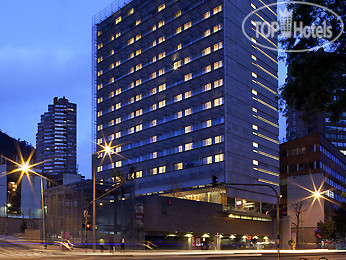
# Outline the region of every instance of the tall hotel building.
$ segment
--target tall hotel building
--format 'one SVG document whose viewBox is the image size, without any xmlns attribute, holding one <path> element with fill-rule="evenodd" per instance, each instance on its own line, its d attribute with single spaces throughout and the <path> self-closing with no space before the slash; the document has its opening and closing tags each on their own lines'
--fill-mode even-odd
<svg viewBox="0 0 346 260">
<path fill-rule="evenodd" d="M 70 103 L 65 97 L 61 98 L 54 97 L 54 104 L 48 106 L 48 111 L 41 116 L 41 121 L 38 125 L 38 131 L 36 137 L 36 151 L 37 161 L 41 162 L 45 161 L 40 167 L 44 175 L 73 174 L 77 174 L 76 163 L 76 104 Z"/>
<path fill-rule="evenodd" d="M 277 92 L 277 52 L 258 47 L 256 43 L 267 43 L 269 38 L 256 38 L 256 23 L 250 19 L 245 24 L 245 30 L 252 38 L 247 40 L 242 31 L 242 20 L 252 11 L 265 6 L 257 12 L 258 19 L 276 21 L 276 7 L 265 5 L 276 1 L 265 0 L 155 0 L 133 0 L 126 3 L 115 2 L 94 18 L 94 79 L 96 143 L 102 145 L 106 142 L 115 146 L 111 161 L 108 157 L 97 159 L 97 174 L 105 174 L 115 168 L 126 175 L 131 167 L 135 167 L 136 194 L 171 193 L 183 198 L 213 202 L 258 212 L 266 206 L 277 202 L 271 188 L 260 186 L 246 186 L 226 188 L 211 188 L 212 175 L 217 176 L 219 182 L 257 184 L 269 184 L 279 190 L 279 160 Z"/>
</svg>

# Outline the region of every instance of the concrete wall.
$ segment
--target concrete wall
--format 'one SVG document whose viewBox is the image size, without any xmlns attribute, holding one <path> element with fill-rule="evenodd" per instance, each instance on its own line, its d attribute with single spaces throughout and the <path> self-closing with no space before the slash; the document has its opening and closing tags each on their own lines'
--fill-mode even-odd
<svg viewBox="0 0 346 260">
<path fill-rule="evenodd" d="M 23 222 L 23 219 L 21 218 L 17 218 L 7 217 L 9 218 L 4 217 L 0 217 L 0 234 L 5 234 L 6 224 L 7 222 L 7 234 L 10 234 L 21 233 L 21 229 L 20 228 Z M 25 221 L 27 225 L 27 230 L 40 229 L 40 220 L 38 219 L 25 219 Z"/>
</svg>

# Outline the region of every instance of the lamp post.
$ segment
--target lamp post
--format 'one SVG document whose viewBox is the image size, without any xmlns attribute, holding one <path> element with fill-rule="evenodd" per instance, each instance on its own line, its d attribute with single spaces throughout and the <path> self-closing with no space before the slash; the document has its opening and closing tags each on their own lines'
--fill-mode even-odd
<svg viewBox="0 0 346 260">
<path fill-rule="evenodd" d="M 8 208 L 11 207 L 11 204 L 9 203 L 6 204 L 5 202 L 4 206 L 4 210 L 5 216 L 3 217 L 6 217 L 5 226 L 5 239 L 6 241 L 7 234 L 8 218 Z"/>
</svg>

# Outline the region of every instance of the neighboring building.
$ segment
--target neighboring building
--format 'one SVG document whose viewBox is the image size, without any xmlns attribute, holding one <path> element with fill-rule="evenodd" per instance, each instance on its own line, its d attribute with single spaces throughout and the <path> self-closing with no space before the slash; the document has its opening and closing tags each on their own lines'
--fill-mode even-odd
<svg viewBox="0 0 346 260">
<path fill-rule="evenodd" d="M 327 139 L 345 155 L 346 155 L 346 112 L 343 112 L 340 119 L 337 123 L 331 123 L 328 114 L 324 112 L 315 113 L 313 112 L 301 112 L 289 107 L 287 112 L 286 137 L 288 141 L 315 133 L 320 133 L 324 135 Z"/>
<path fill-rule="evenodd" d="M 315 243 L 314 233 L 317 223 L 335 215 L 335 210 L 345 199 L 341 197 L 342 192 L 346 192 L 346 186 L 345 182 L 346 174 L 346 163 L 345 156 L 329 141 L 320 134 L 316 133 L 311 135 L 289 141 L 280 145 L 280 164 L 281 202 L 284 215 L 290 216 L 293 223 L 297 223 L 296 210 L 293 208 L 301 205 L 300 214 L 300 221 L 299 240 L 305 243 Z M 321 192 L 322 197 L 315 197 L 317 191 Z M 292 233 L 296 233 L 297 231 L 294 225 L 292 225 Z"/>
<path fill-rule="evenodd" d="M 55 176 L 63 174 L 77 174 L 76 161 L 76 104 L 70 103 L 65 97 L 61 98 L 54 97 L 54 104 L 48 106 L 48 111 L 41 116 L 41 121 L 38 125 L 38 131 L 36 137 L 36 146 L 37 162 L 45 162 L 39 165 L 43 175 L 48 175 Z"/>
<path fill-rule="evenodd" d="M 212 0 L 182 1 L 170 0 L 164 1 L 134 0 L 119 9 L 114 4 L 94 18 L 94 28 L 95 110 L 97 114 L 95 141 L 100 145 L 111 142 L 115 147 L 112 159 L 99 157 L 96 164 L 98 175 L 116 169 L 125 175 L 131 167 L 135 167 L 136 194 L 164 193 L 181 198 L 220 203 L 229 211 L 240 211 L 249 214 L 268 214 L 277 200 L 270 187 L 248 186 L 227 188 L 211 188 L 212 175 L 218 176 L 218 181 L 230 183 L 267 184 L 279 189 L 279 160 L 277 92 L 277 52 L 257 47 L 255 43 L 264 43 L 268 39 L 261 38 L 255 39 L 256 22 L 248 20 L 244 28 L 252 38 L 252 42 L 244 36 L 241 27 L 244 17 L 255 9 L 263 6 L 263 0 L 246 1 L 242 0 L 230 1 Z M 258 12 L 261 17 L 276 21 L 275 7 L 265 7 Z"/>
</svg>

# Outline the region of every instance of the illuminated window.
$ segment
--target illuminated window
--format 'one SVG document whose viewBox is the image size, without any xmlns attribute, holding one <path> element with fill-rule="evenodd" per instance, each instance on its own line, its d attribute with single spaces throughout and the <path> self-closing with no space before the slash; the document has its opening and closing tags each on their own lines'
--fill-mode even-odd
<svg viewBox="0 0 346 260">
<path fill-rule="evenodd" d="M 121 22 L 122 18 L 120 15 L 115 21 L 115 24 L 119 24 L 117 23 Z"/>
<path fill-rule="evenodd" d="M 251 2 L 251 7 L 254 9 L 258 8 L 252 3 Z"/>
<path fill-rule="evenodd" d="M 257 95 L 259 93 L 257 91 L 252 89 L 252 94 Z"/>
<path fill-rule="evenodd" d="M 211 101 L 209 101 L 204 104 L 204 109 L 210 109 L 211 107 Z"/>
<path fill-rule="evenodd" d="M 153 152 L 151 155 L 152 160 L 153 159 L 157 158 L 157 152 Z"/>
<path fill-rule="evenodd" d="M 252 20 L 251 19 L 251 24 L 256 27 L 256 22 Z"/>
<path fill-rule="evenodd" d="M 212 138 L 207 138 L 209 139 L 205 139 L 204 142 L 204 146 L 207 146 L 212 145 Z"/>
<path fill-rule="evenodd" d="M 102 33 L 102 31 L 98 31 L 97 34 L 99 37 Z"/>
<path fill-rule="evenodd" d="M 257 57 L 253 55 L 251 55 L 251 57 L 253 60 L 257 61 Z"/>
<path fill-rule="evenodd" d="M 214 16 L 216 14 L 222 10 L 222 5 L 218 5 L 220 6 L 214 8 L 213 11 Z"/>
<path fill-rule="evenodd" d="M 115 65 L 118 66 L 119 66 L 121 62 L 120 61 L 119 59 L 118 62 L 117 60 Z"/>
<path fill-rule="evenodd" d="M 158 28 L 162 27 L 165 23 L 165 21 L 163 20 L 158 23 Z"/>
<path fill-rule="evenodd" d="M 207 73 L 211 71 L 211 65 L 209 65 L 204 68 L 204 72 Z"/>
<path fill-rule="evenodd" d="M 155 31 L 157 28 L 156 23 L 154 26 L 153 24 L 152 31 Z"/>
<path fill-rule="evenodd" d="M 129 55 L 129 59 L 133 58 L 134 56 L 134 52 L 133 52 Z"/>
<path fill-rule="evenodd" d="M 214 51 L 216 51 L 222 48 L 223 46 L 222 42 L 218 42 L 220 43 L 214 44 Z"/>
<path fill-rule="evenodd" d="M 115 67 L 113 62 L 110 66 L 110 69 L 113 69 Z"/>
<path fill-rule="evenodd" d="M 183 146 L 181 145 L 177 147 L 177 152 L 183 152 Z"/>
<path fill-rule="evenodd" d="M 184 30 L 185 30 L 191 27 L 192 23 L 190 22 L 186 23 L 184 25 Z"/>
<path fill-rule="evenodd" d="M 191 150 L 193 146 L 193 143 L 189 143 L 185 144 L 185 151 Z"/>
<path fill-rule="evenodd" d="M 213 157 L 211 156 L 204 158 L 204 163 L 207 164 L 211 164 L 213 161 Z"/>
<path fill-rule="evenodd" d="M 110 84 L 114 82 L 114 77 L 110 78 L 112 79 L 109 79 L 108 83 Z M 114 97 L 114 92 L 112 92 L 113 94 Z"/>
<path fill-rule="evenodd" d="M 190 74 L 187 74 L 184 76 L 184 80 L 187 81 L 192 79 L 192 73 L 188 73 Z"/>
<path fill-rule="evenodd" d="M 253 143 L 253 147 L 259 148 L 258 147 L 258 143 L 254 142 Z"/>
<path fill-rule="evenodd" d="M 103 47 L 103 43 L 99 43 L 101 44 L 98 44 L 97 48 L 99 49 Z"/>
<path fill-rule="evenodd" d="M 182 30 L 182 28 L 180 27 L 178 27 L 175 32 L 177 34 L 179 34 Z"/>
<path fill-rule="evenodd" d="M 128 11 L 128 15 L 130 15 L 134 13 L 134 8 L 132 8 Z"/>
<path fill-rule="evenodd" d="M 211 33 L 210 29 L 206 30 L 204 33 L 204 37 L 206 37 L 210 35 Z"/>
<path fill-rule="evenodd" d="M 257 78 L 257 74 L 253 72 L 252 73 L 252 77 Z"/>
<path fill-rule="evenodd" d="M 205 124 L 206 127 L 211 127 L 212 125 L 212 120 L 207 120 Z"/>
<path fill-rule="evenodd" d="M 115 136 L 116 138 L 120 138 L 121 136 L 121 132 L 116 132 Z"/>
<path fill-rule="evenodd" d="M 192 131 L 192 126 L 186 126 L 185 129 L 185 133 L 188 133 Z"/>
<path fill-rule="evenodd" d="M 186 57 L 184 60 L 184 64 L 186 64 L 190 62 L 191 60 L 191 58 L 190 57 Z"/>
<path fill-rule="evenodd" d="M 99 57 L 97 61 L 98 63 L 102 61 L 103 61 L 103 56 L 102 56 L 100 57 Z"/>
<path fill-rule="evenodd" d="M 97 169 L 98 172 L 101 172 L 103 168 L 103 166 L 98 166 Z"/>
<path fill-rule="evenodd" d="M 180 94 L 174 97 L 174 102 L 177 102 L 182 100 L 182 94 Z"/>
<path fill-rule="evenodd" d="M 163 52 L 158 55 L 158 59 L 161 59 L 165 57 L 167 55 L 165 54 L 167 53 Z"/>
<path fill-rule="evenodd" d="M 155 175 L 157 174 L 157 168 L 153 168 L 152 170 L 152 174 Z"/>
<path fill-rule="evenodd" d="M 99 90 L 103 88 L 103 84 L 99 84 L 97 89 Z"/>
<path fill-rule="evenodd" d="M 256 39 L 255 39 L 251 37 L 251 41 L 254 43 L 257 43 Z"/>
<path fill-rule="evenodd" d="M 153 142 L 157 142 L 157 136 L 152 136 L 151 139 L 152 144 Z"/>
<path fill-rule="evenodd" d="M 142 64 L 138 64 L 137 66 L 136 64 L 136 71 L 142 68 Z"/>
<path fill-rule="evenodd" d="M 155 88 L 154 88 L 151 90 L 151 94 L 156 94 L 157 93 L 157 89 Z"/>
<path fill-rule="evenodd" d="M 219 62 L 215 62 L 214 65 L 214 69 L 217 69 L 223 66 L 223 62 L 221 61 L 217 61 Z"/>
<path fill-rule="evenodd" d="M 97 144 L 101 144 L 102 142 L 102 138 L 100 138 L 97 140 Z"/>
<path fill-rule="evenodd" d="M 138 125 L 136 127 L 136 132 L 143 130 L 142 129 L 142 124 Z"/>
<path fill-rule="evenodd" d="M 181 60 L 174 62 L 173 67 L 174 70 L 178 69 L 181 65 Z"/>
<path fill-rule="evenodd" d="M 109 96 L 110 98 L 114 97 L 114 92 L 113 90 L 110 94 L 109 92 Z"/>
<path fill-rule="evenodd" d="M 257 160 L 253 160 L 253 164 L 256 165 L 258 165 L 259 164 Z"/>
<path fill-rule="evenodd" d="M 163 11 L 161 10 L 165 9 L 165 4 L 163 4 L 158 7 L 158 12 Z"/>
<path fill-rule="evenodd" d="M 133 73 L 134 71 L 134 67 L 132 67 L 129 72 L 129 73 Z"/>
<path fill-rule="evenodd" d="M 203 89 L 204 91 L 208 91 L 211 90 L 211 83 L 209 83 L 205 85 L 204 84 Z"/>
<path fill-rule="evenodd" d="M 137 49 L 139 50 L 136 50 L 136 55 L 142 54 L 141 53 L 141 49 Z"/>
<path fill-rule="evenodd" d="M 98 117 L 102 116 L 102 111 L 98 111 L 97 115 Z"/>
<path fill-rule="evenodd" d="M 140 24 L 141 22 L 140 18 L 139 20 L 136 21 L 136 26 Z"/>
<path fill-rule="evenodd" d="M 101 124 L 102 125 L 98 125 L 97 130 L 99 131 L 103 129 L 103 125 Z"/>
<path fill-rule="evenodd" d="M 216 136 L 215 139 L 215 144 L 221 143 L 222 141 L 222 136 Z"/>
<path fill-rule="evenodd" d="M 191 108 L 187 109 L 185 109 L 185 116 L 187 116 L 191 114 L 192 112 Z"/>
<path fill-rule="evenodd" d="M 153 48 L 155 45 L 156 47 L 156 41 L 155 39 L 152 43 Z"/>
<path fill-rule="evenodd" d="M 138 94 L 140 95 L 136 95 L 136 101 L 138 101 L 142 99 L 142 94 Z"/>
<path fill-rule="evenodd" d="M 143 114 L 143 110 L 141 109 L 140 109 L 136 111 L 136 116 L 139 116 Z"/>
<path fill-rule="evenodd" d="M 117 32 L 115 36 L 116 36 L 116 38 L 120 37 L 121 36 L 121 32 Z"/>
<path fill-rule="evenodd" d="M 210 11 L 206 12 L 204 15 L 204 19 L 206 19 L 210 17 Z"/>
<path fill-rule="evenodd" d="M 220 162 L 224 160 L 224 154 L 219 154 L 215 155 L 215 162 Z"/>
<path fill-rule="evenodd" d="M 157 74 L 156 72 L 153 72 L 151 75 L 152 80 L 154 78 L 156 78 Z"/>
<path fill-rule="evenodd" d="M 115 109 L 120 109 L 121 107 L 121 103 L 118 103 L 115 105 Z"/>
<path fill-rule="evenodd" d="M 136 86 L 140 85 L 141 83 L 141 79 L 137 79 L 139 80 L 136 80 Z"/>
<path fill-rule="evenodd" d="M 219 80 L 214 81 L 214 88 L 216 88 L 223 85 L 223 79 L 219 79 Z"/>
<path fill-rule="evenodd" d="M 217 25 L 213 27 L 213 31 L 214 33 L 220 30 L 221 30 L 221 24 Z"/>
<path fill-rule="evenodd" d="M 113 34 L 110 39 L 110 41 L 113 41 L 115 38 Z"/>
<path fill-rule="evenodd" d="M 134 112 L 131 112 L 129 115 L 130 120 L 131 119 L 134 118 Z"/>
<path fill-rule="evenodd" d="M 115 165 L 117 167 L 121 167 L 122 165 L 122 161 L 117 161 Z"/>
<path fill-rule="evenodd" d="M 128 40 L 128 45 L 130 45 L 134 43 L 134 38 L 132 38 Z"/>
<path fill-rule="evenodd" d="M 141 178 L 143 175 L 143 171 L 137 171 L 136 174 L 136 178 Z"/>
<path fill-rule="evenodd" d="M 164 41 L 165 41 L 165 36 L 163 36 L 159 38 L 158 41 L 159 44 Z"/>
<path fill-rule="evenodd" d="M 219 98 L 214 100 L 214 106 L 218 106 L 223 104 L 223 98 L 221 97 Z"/>
<path fill-rule="evenodd" d="M 99 103 L 103 102 L 103 97 L 99 97 L 97 100 L 97 103 Z"/>
<path fill-rule="evenodd" d="M 166 105 L 165 100 L 161 100 L 163 101 L 160 101 L 158 106 L 160 107 L 158 108 L 164 107 Z"/>
<path fill-rule="evenodd" d="M 152 60 L 152 62 L 156 62 L 157 59 L 155 55 Z"/>
<path fill-rule="evenodd" d="M 120 88 L 116 89 L 116 90 L 115 94 L 118 95 L 121 93 L 121 88 Z"/>
<path fill-rule="evenodd" d="M 113 48 L 110 52 L 110 55 L 114 55 L 115 52 Z"/>
<path fill-rule="evenodd" d="M 139 35 L 136 35 L 136 41 L 140 39 L 141 39 L 141 34 L 137 34 Z"/>
<path fill-rule="evenodd" d="M 153 104 L 151 107 L 151 109 L 152 111 L 157 109 L 157 104 Z"/>
<path fill-rule="evenodd" d="M 191 97 L 192 93 L 191 91 L 187 91 L 187 93 L 186 91 L 184 95 L 186 99 L 187 98 Z"/>
<path fill-rule="evenodd" d="M 134 97 L 131 97 L 129 101 L 130 103 L 134 103 Z"/>
<path fill-rule="evenodd" d="M 253 106 L 252 111 L 256 113 L 258 112 L 257 108 L 254 108 Z"/>
<path fill-rule="evenodd" d="M 177 18 L 177 17 L 181 16 L 181 11 L 180 9 L 177 13 L 176 11 L 175 17 Z"/>
<path fill-rule="evenodd" d="M 157 120 L 155 119 L 156 120 L 152 120 L 150 124 L 151 124 L 151 128 L 152 127 L 157 125 Z"/>
<path fill-rule="evenodd" d="M 128 129 L 128 133 L 130 134 L 134 133 L 134 127 L 132 127 Z"/>
<path fill-rule="evenodd" d="M 175 170 L 182 170 L 183 168 L 183 163 L 180 162 L 180 163 L 175 164 Z"/>
<path fill-rule="evenodd" d="M 114 149 L 116 149 L 115 152 L 117 153 L 121 152 L 121 146 L 118 146 Z"/>
<path fill-rule="evenodd" d="M 121 123 L 121 117 L 120 117 L 116 118 L 115 124 L 116 123 L 117 124 Z"/>
<path fill-rule="evenodd" d="M 258 126 L 256 125 L 252 125 L 252 127 L 254 130 L 258 130 Z"/>
<path fill-rule="evenodd" d="M 163 166 L 159 167 L 159 173 L 165 173 L 166 171 L 166 166 Z"/>
<path fill-rule="evenodd" d="M 163 75 L 165 73 L 165 69 L 160 69 L 158 73 L 159 76 Z"/>
<path fill-rule="evenodd" d="M 181 118 L 182 116 L 182 111 L 180 111 L 176 113 L 176 118 Z"/>
<path fill-rule="evenodd" d="M 159 92 L 164 91 L 166 88 L 166 83 L 165 83 L 159 86 Z"/>
<path fill-rule="evenodd" d="M 207 48 L 203 50 L 202 49 L 202 54 L 203 56 L 211 53 L 211 47 L 209 47 Z"/>
<path fill-rule="evenodd" d="M 177 46 L 177 50 L 180 50 L 182 48 L 182 44 L 178 44 Z"/>
<path fill-rule="evenodd" d="M 98 71 L 97 76 L 99 76 L 103 74 L 103 70 L 99 70 L 101 71 Z"/>
</svg>

